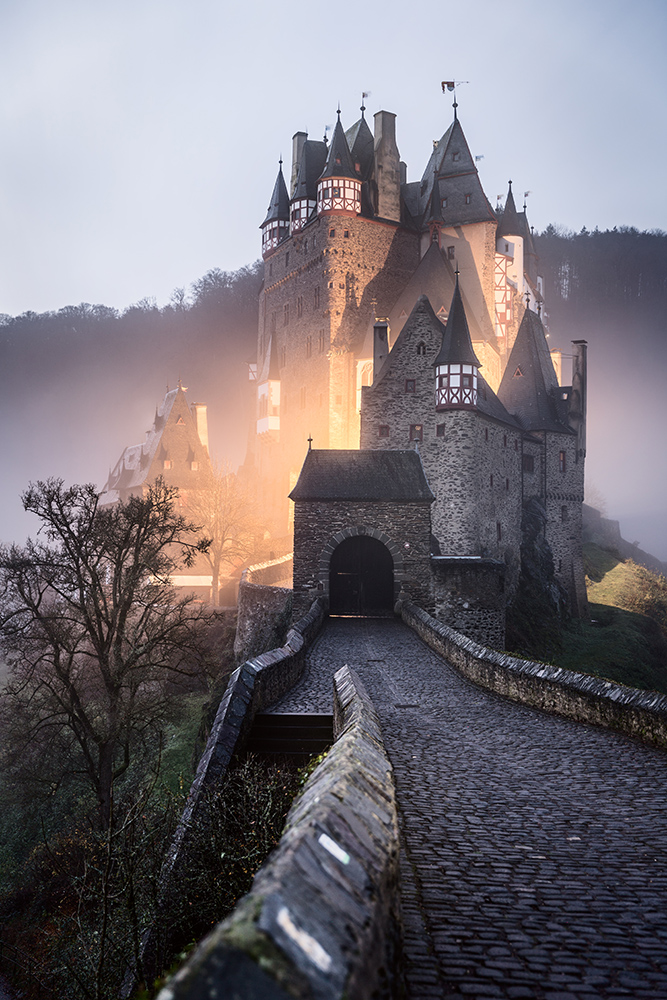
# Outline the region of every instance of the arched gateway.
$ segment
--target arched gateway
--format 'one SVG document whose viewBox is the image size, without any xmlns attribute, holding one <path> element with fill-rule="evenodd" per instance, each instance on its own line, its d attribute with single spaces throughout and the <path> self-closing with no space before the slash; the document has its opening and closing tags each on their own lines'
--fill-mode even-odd
<svg viewBox="0 0 667 1000">
<path fill-rule="evenodd" d="M 339 544 L 331 555 L 329 570 L 330 613 L 337 614 L 368 615 L 391 612 L 394 604 L 394 568 L 392 554 L 384 544 L 376 538 L 365 535 L 358 535 L 346 539 Z"/>
</svg>

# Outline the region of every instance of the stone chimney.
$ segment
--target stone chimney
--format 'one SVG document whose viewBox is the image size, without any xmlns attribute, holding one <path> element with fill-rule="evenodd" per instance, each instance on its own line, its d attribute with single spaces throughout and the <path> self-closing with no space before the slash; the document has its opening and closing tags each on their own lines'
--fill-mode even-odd
<svg viewBox="0 0 667 1000">
<path fill-rule="evenodd" d="M 293 196 L 295 188 L 300 165 L 304 146 L 307 136 L 307 132 L 298 132 L 293 135 L 292 142 L 292 164 L 289 193 L 290 198 Z"/>
<path fill-rule="evenodd" d="M 395 138 L 395 114 L 381 110 L 374 115 L 375 133 L 374 153 L 375 157 L 375 173 L 378 194 L 377 213 L 380 218 L 400 222 L 400 190 L 401 176 L 400 157 Z"/>
<path fill-rule="evenodd" d="M 373 332 L 373 384 L 375 383 L 380 374 L 389 352 L 388 341 L 388 322 L 385 320 L 376 320 Z"/>
<path fill-rule="evenodd" d="M 193 414 L 198 435 L 201 443 L 208 454 L 208 448 L 209 444 L 208 439 L 207 414 L 207 404 L 197 403 L 191 403 L 191 411 Z"/>
</svg>

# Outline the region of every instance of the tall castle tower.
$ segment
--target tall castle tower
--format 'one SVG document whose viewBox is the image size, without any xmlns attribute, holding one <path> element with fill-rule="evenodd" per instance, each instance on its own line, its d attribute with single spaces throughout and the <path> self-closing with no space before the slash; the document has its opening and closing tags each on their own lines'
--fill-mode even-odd
<svg viewBox="0 0 667 1000">
<path fill-rule="evenodd" d="M 396 341 L 417 300 L 426 293 L 437 319 L 446 322 L 459 273 L 459 289 L 480 374 L 492 389 L 498 388 L 525 309 L 540 307 L 541 283 L 525 213 L 517 213 L 510 185 L 504 215 L 497 216 L 485 195 L 455 107 L 454 121 L 433 148 L 421 180 L 409 182 L 397 147 L 395 114 L 382 110 L 375 114 L 372 131 L 361 107 L 361 118 L 345 132 L 339 111 L 331 142 L 309 139 L 304 131 L 294 134 L 289 190 L 280 165 L 267 215 L 261 226 L 265 272 L 258 331 L 258 398 L 253 455 L 272 534 L 283 535 L 289 531 L 288 493 L 296 481 L 310 437 L 319 449 L 359 448 L 362 386 L 371 386 L 374 376 L 374 328 L 378 319 L 386 321 L 388 350 Z M 530 307 L 523 297 L 530 291 Z"/>
</svg>

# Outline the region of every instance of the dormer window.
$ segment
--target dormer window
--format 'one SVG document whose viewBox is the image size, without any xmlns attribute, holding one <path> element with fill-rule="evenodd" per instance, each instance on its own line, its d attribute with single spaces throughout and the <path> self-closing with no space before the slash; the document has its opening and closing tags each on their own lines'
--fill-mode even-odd
<svg viewBox="0 0 667 1000">
<path fill-rule="evenodd" d="M 470 204 L 472 199 L 472 195 L 470 193 L 466 193 L 465 196 L 465 204 L 468 205 Z"/>
<path fill-rule="evenodd" d="M 447 247 L 448 259 L 452 260 L 455 259 L 455 247 L 452 245 Z"/>
<path fill-rule="evenodd" d="M 453 162 L 458 162 L 460 159 L 460 152 L 457 151 L 453 152 L 452 157 Z"/>
<path fill-rule="evenodd" d="M 441 199 L 441 208 L 445 209 L 446 208 L 447 208 L 448 203 L 448 199 L 449 198 L 445 197 Z"/>
</svg>

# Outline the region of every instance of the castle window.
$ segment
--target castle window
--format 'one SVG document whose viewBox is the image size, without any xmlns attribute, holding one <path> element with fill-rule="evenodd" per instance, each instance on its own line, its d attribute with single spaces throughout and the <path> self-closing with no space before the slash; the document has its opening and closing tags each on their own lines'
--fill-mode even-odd
<svg viewBox="0 0 667 1000">
<path fill-rule="evenodd" d="M 316 286 L 314 289 L 314 308 L 317 309 L 320 307 L 320 287 Z"/>
<path fill-rule="evenodd" d="M 471 203 L 472 196 L 470 193 L 466 193 L 465 196 L 465 204 L 468 205 Z"/>
<path fill-rule="evenodd" d="M 301 317 L 303 313 L 303 300 L 302 296 L 298 296 L 297 299 L 297 317 Z"/>
<path fill-rule="evenodd" d="M 438 386 L 440 389 L 444 389 L 448 388 L 449 384 L 449 374 L 442 374 L 438 376 Z"/>
<path fill-rule="evenodd" d="M 462 377 L 462 386 L 469 388 L 472 384 L 472 376 L 469 374 L 463 374 Z"/>
<path fill-rule="evenodd" d="M 522 457 L 522 468 L 523 472 L 534 473 L 534 455 L 524 454 Z"/>
<path fill-rule="evenodd" d="M 285 303 L 283 309 L 283 325 L 288 327 L 289 323 L 289 303 Z"/>
<path fill-rule="evenodd" d="M 425 342 L 421 341 L 417 346 L 417 354 L 421 356 L 425 356 L 426 354 L 426 346 Z"/>
<path fill-rule="evenodd" d="M 277 322 L 277 315 L 276 311 L 272 311 L 271 316 L 270 325 L 271 331 L 273 334 L 276 330 Z"/>
<path fill-rule="evenodd" d="M 565 523 L 568 519 L 568 510 L 567 506 L 562 506 L 561 509 L 561 521 Z"/>
<path fill-rule="evenodd" d="M 332 281 L 330 281 L 328 285 L 329 288 L 333 288 L 334 286 L 334 282 Z"/>
<path fill-rule="evenodd" d="M 421 442 L 423 439 L 423 424 L 416 424 L 414 425 L 410 425 L 410 432 L 409 437 L 410 441 L 414 441 Z"/>
<path fill-rule="evenodd" d="M 489 439 L 488 428 L 485 428 L 485 441 L 488 441 Z"/>
<path fill-rule="evenodd" d="M 503 439 L 503 444 L 505 448 L 507 445 L 507 436 L 508 435 L 504 434 Z"/>
<path fill-rule="evenodd" d="M 502 539 L 502 527 L 501 522 L 497 522 L 496 525 L 497 536 L 497 540 L 499 543 Z"/>
<path fill-rule="evenodd" d="M 566 451 L 559 451 L 559 470 L 562 474 L 566 472 Z"/>
<path fill-rule="evenodd" d="M 506 478 L 506 491 L 509 492 L 509 487 L 510 483 L 509 478 Z"/>
<path fill-rule="evenodd" d="M 309 335 L 306 339 L 306 358 L 310 358 L 312 354 L 312 337 Z"/>
<path fill-rule="evenodd" d="M 455 246 L 452 245 L 447 247 L 448 259 L 452 260 L 455 259 Z"/>
<path fill-rule="evenodd" d="M 329 232 L 329 236 L 331 237 L 335 237 L 335 229 L 330 229 Z M 327 194 L 326 191 L 325 194 Z"/>
<path fill-rule="evenodd" d="M 199 462 L 195 460 L 190 463 L 190 467 L 192 471 L 199 471 Z"/>
<path fill-rule="evenodd" d="M 415 393 L 415 384 L 416 384 L 414 379 L 405 379 L 405 393 Z"/>
<path fill-rule="evenodd" d="M 434 243 L 438 243 L 439 241 L 439 234 L 437 229 L 434 229 L 432 233 L 432 242 Z"/>
<path fill-rule="evenodd" d="M 163 462 L 163 469 L 166 470 L 171 470 L 173 466 L 172 460 L 168 459 L 164 459 Z"/>
<path fill-rule="evenodd" d="M 344 238 L 349 238 L 349 230 L 344 230 Z"/>
<path fill-rule="evenodd" d="M 378 437 L 385 438 L 389 437 L 389 425 L 383 424 L 379 425 L 378 432 Z"/>
<path fill-rule="evenodd" d="M 460 152 L 456 151 L 452 153 L 452 160 L 457 163 L 460 159 Z"/>
<path fill-rule="evenodd" d="M 445 425 L 444 423 L 442 424 L 438 424 L 436 427 L 436 436 L 439 437 L 445 437 Z"/>
<path fill-rule="evenodd" d="M 356 172 L 360 172 L 361 168 L 361 164 L 359 162 L 355 162 L 355 170 Z"/>
<path fill-rule="evenodd" d="M 448 201 L 447 197 L 445 197 L 441 199 L 441 208 L 447 208 L 448 202 Z"/>
<path fill-rule="evenodd" d="M 287 251 L 285 257 L 285 266 L 287 267 L 289 264 L 289 251 Z"/>
<path fill-rule="evenodd" d="M 515 371 L 513 377 L 514 378 L 524 377 L 523 376 L 523 372 L 520 366 L 518 366 Z"/>
<path fill-rule="evenodd" d="M 340 197 L 340 186 L 336 186 L 332 188 L 332 196 L 333 198 Z"/>
<path fill-rule="evenodd" d="M 280 350 L 280 366 L 283 367 L 286 365 L 286 347 L 287 346 L 283 345 Z"/>
<path fill-rule="evenodd" d="M 306 388 L 301 386 L 300 393 L 300 406 L 303 410 L 306 406 Z"/>
<path fill-rule="evenodd" d="M 325 330 L 320 328 L 319 333 L 319 353 L 323 353 L 325 349 Z"/>
<path fill-rule="evenodd" d="M 490 474 L 490 484 L 491 488 L 493 488 L 494 482 L 494 475 L 492 474 Z"/>
</svg>

